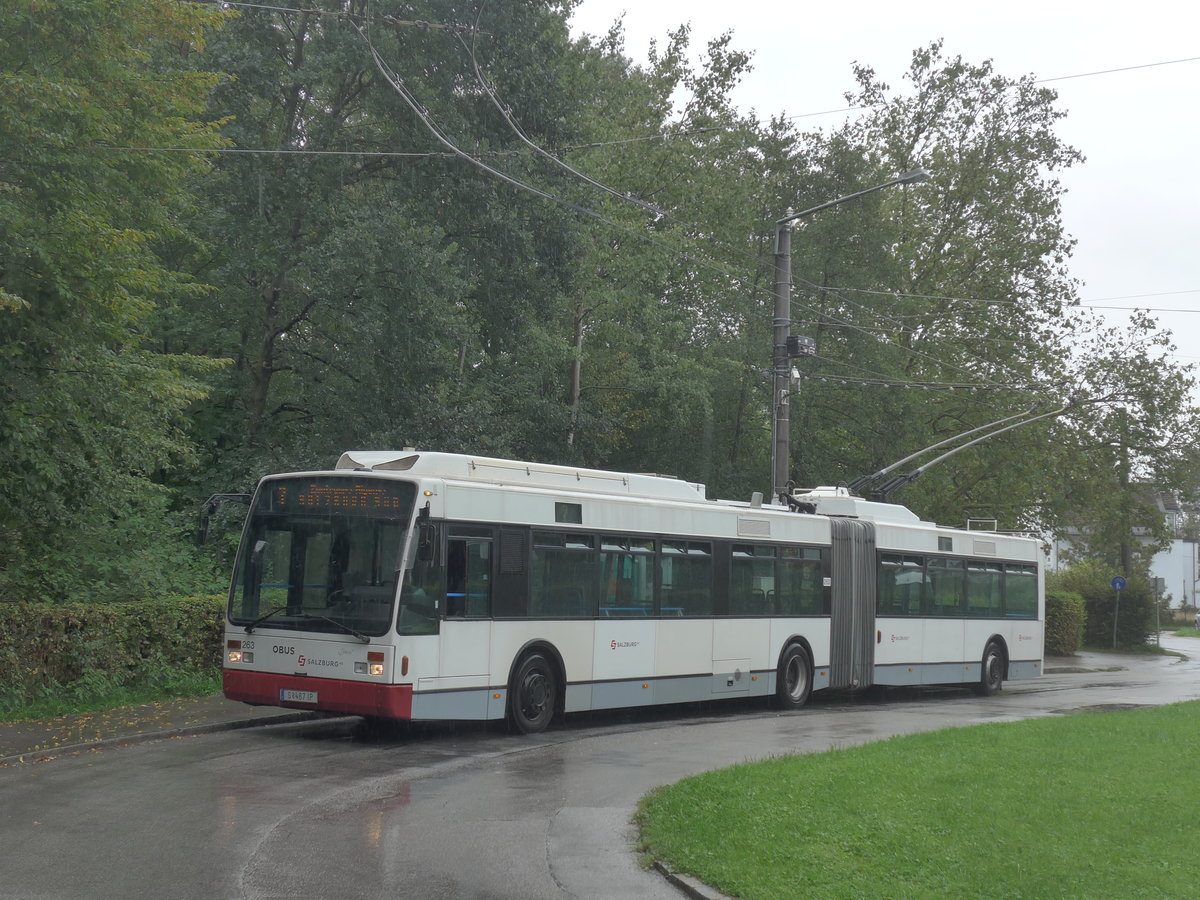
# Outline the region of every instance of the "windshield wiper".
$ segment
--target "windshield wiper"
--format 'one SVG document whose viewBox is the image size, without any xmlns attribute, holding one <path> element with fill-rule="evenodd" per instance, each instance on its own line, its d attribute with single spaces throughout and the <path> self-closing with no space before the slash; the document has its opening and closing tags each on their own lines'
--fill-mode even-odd
<svg viewBox="0 0 1200 900">
<path fill-rule="evenodd" d="M 245 632 L 249 634 L 258 625 L 282 611 L 288 609 L 288 606 L 284 605 L 275 607 L 267 613 L 257 618 L 253 621 L 245 626 Z"/>
<path fill-rule="evenodd" d="M 337 620 L 324 615 L 316 614 L 302 613 L 300 617 L 304 619 L 315 619 L 323 621 L 333 625 L 343 630 L 347 633 L 355 637 L 364 643 L 370 643 L 370 637 L 343 623 Z"/>
<path fill-rule="evenodd" d="M 291 617 L 306 620 L 320 620 L 328 623 L 355 637 L 363 643 L 370 643 L 370 637 L 349 626 L 342 622 L 324 615 L 300 612 Z M 255 627 L 288 608 L 287 606 L 278 606 L 245 626 L 245 633 L 251 633 Z"/>
</svg>

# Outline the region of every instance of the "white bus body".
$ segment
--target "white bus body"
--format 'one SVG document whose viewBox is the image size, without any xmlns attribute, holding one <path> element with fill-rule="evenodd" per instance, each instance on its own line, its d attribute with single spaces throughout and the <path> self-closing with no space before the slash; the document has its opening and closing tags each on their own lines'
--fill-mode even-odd
<svg viewBox="0 0 1200 900">
<path fill-rule="evenodd" d="M 555 714 L 742 696 L 776 697 L 785 708 L 803 705 L 812 689 L 967 682 L 990 694 L 1007 678 L 1037 677 L 1042 668 L 1043 585 L 1038 541 L 1023 537 L 936 527 L 898 506 L 852 498 L 845 489 L 823 488 L 795 496 L 817 510 L 806 514 L 771 504 L 707 500 L 704 486 L 666 477 L 579 469 L 450 454 L 408 451 L 346 453 L 332 471 L 269 476 L 261 481 L 248 517 L 230 595 L 224 666 L 225 694 L 243 702 L 402 719 L 510 719 L 520 731 L 541 731 Z"/>
</svg>

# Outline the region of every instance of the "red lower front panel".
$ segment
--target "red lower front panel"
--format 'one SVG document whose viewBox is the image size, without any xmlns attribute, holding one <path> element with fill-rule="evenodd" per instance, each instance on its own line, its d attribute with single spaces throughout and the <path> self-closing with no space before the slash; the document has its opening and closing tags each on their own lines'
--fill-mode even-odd
<svg viewBox="0 0 1200 900">
<path fill-rule="evenodd" d="M 386 685 L 331 679 L 322 679 L 256 672 L 247 672 L 225 669 L 223 673 L 223 691 L 228 699 L 256 705 L 266 705 L 300 709 L 307 709 L 410 720 L 412 708 L 412 686 L 407 684 L 397 685 Z M 285 690 L 317 695 L 315 702 L 283 700 Z"/>
</svg>

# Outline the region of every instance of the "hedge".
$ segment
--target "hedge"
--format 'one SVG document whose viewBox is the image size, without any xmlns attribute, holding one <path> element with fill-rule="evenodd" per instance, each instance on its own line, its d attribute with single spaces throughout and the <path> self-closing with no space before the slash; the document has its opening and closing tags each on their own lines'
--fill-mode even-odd
<svg viewBox="0 0 1200 900">
<path fill-rule="evenodd" d="M 1090 647 L 1132 649 L 1142 647 L 1156 630 L 1155 611 L 1155 598 L 1146 572 L 1135 572 L 1126 576 L 1127 587 L 1118 593 L 1110 586 L 1115 569 L 1100 562 L 1084 561 L 1047 577 L 1047 596 L 1053 590 L 1077 593 L 1085 599 L 1084 645 Z"/>
<path fill-rule="evenodd" d="M 86 675 L 100 674 L 119 684 L 137 682 L 139 671 L 147 662 L 196 671 L 212 671 L 220 668 L 225 598 L 219 595 L 104 604 L 15 602 L 0 604 L 0 683 L 7 693 L 33 695 L 47 687 L 71 683 Z"/>
<path fill-rule="evenodd" d="M 1065 656 L 1074 654 L 1082 646 L 1086 617 L 1086 605 L 1083 596 L 1071 591 L 1050 589 L 1046 593 L 1045 654 L 1051 656 Z"/>
</svg>

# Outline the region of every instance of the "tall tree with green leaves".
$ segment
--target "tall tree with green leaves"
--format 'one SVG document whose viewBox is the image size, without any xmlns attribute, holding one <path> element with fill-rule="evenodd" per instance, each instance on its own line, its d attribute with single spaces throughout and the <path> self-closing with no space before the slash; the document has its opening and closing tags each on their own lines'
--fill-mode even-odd
<svg viewBox="0 0 1200 900">
<path fill-rule="evenodd" d="M 1193 436 L 1198 422 L 1189 395 L 1191 379 L 1164 355 L 1168 338 L 1147 318 L 1136 319 L 1122 336 L 1100 327 L 1080 309 L 1068 265 L 1073 243 L 1061 220 L 1062 172 L 1083 159 L 1055 133 L 1062 116 L 1054 92 L 1028 77 L 1013 80 L 996 72 L 990 62 L 972 64 L 934 44 L 914 52 L 903 93 L 892 92 L 866 65 L 856 69 L 860 89 L 847 99 L 866 112 L 830 134 L 804 135 L 811 173 L 799 180 L 814 201 L 845 194 L 922 165 L 934 174 L 930 183 L 871 195 L 812 218 L 793 242 L 796 330 L 818 339 L 819 357 L 802 365 L 809 376 L 795 400 L 799 483 L 833 483 L 869 473 L 924 447 L 1023 412 L 1060 414 L 1005 432 L 935 466 L 894 498 L 932 519 L 955 524 L 973 516 L 997 519 L 1003 527 L 1034 527 L 1049 531 L 1086 520 L 1099 536 L 1147 526 L 1145 517 L 1115 516 L 1111 511 L 1133 509 L 1146 478 L 1165 488 L 1182 485 L 1196 468 Z M 932 452 L 897 471 L 906 474 L 935 456 Z"/>
<path fill-rule="evenodd" d="M 323 3 L 301 10 L 247 9 L 211 48 L 217 64 L 237 76 L 214 95 L 213 114 L 229 118 L 224 132 L 236 151 L 221 156 L 196 225 L 210 240 L 189 263 L 219 288 L 167 326 L 178 347 L 228 355 L 236 361 L 197 425 L 197 437 L 211 456 L 210 480 L 244 485 L 269 469 L 329 463 L 333 455 L 349 446 L 409 444 L 503 452 L 518 444 L 520 427 L 540 428 L 538 409 L 517 417 L 498 403 L 506 371 L 487 364 L 529 350 L 521 331 L 542 320 L 546 295 L 570 268 L 553 206 L 481 170 L 478 163 L 522 179 L 530 157 L 503 123 L 475 77 L 469 51 L 475 11 L 435 0 L 424 3 Z M 532 39 L 559 22 L 543 5 L 493 4 L 479 28 L 507 54 L 509 73 Z M 537 115 L 556 123 L 554 109 L 534 106 Z"/>
<path fill-rule="evenodd" d="M 1065 314 L 1074 300 L 1074 284 L 1065 267 L 1072 242 L 1061 226 L 1059 173 L 1081 157 L 1053 133 L 1060 115 L 1052 90 L 998 75 L 989 63 L 973 64 L 945 56 L 939 43 L 914 52 L 904 94 L 895 94 L 866 66 L 856 68 L 860 91 L 847 99 L 867 112 L 832 134 L 815 136 L 811 153 L 832 197 L 920 166 L 934 173 L 929 183 L 874 194 L 814 218 L 795 243 L 799 327 L 818 339 L 819 359 L 804 368 L 825 381 L 806 381 L 798 402 L 807 451 L 797 464 L 803 483 L 833 483 L 873 472 L 922 447 L 1066 396 L 1052 376 L 1067 355 Z M 1025 524 L 1026 498 L 1046 485 L 1032 449 L 1046 442 L 1046 423 L 998 437 L 935 468 L 896 499 L 937 520 L 955 522 L 975 513 L 1000 517 L 1008 527 Z"/>
<path fill-rule="evenodd" d="M 196 436 L 212 455 L 209 489 L 245 484 L 267 469 L 324 463 L 347 446 L 410 444 L 596 465 L 676 463 L 687 437 L 664 444 L 663 435 L 687 433 L 723 368 L 710 365 L 706 335 L 719 333 L 721 296 L 738 293 L 726 274 L 711 275 L 711 222 L 722 220 L 717 203 L 731 203 L 752 219 L 753 204 L 732 203 L 721 185 L 749 159 L 745 137 L 725 137 L 711 128 L 732 118 L 726 96 L 745 58 L 714 42 L 707 67 L 694 74 L 683 63 L 677 39 L 646 71 L 628 65 L 616 39 L 572 41 L 567 28 L 568 4 L 430 3 L 329 4 L 323 11 L 246 10 L 211 47 L 212 63 L 237 76 L 215 94 L 212 115 L 228 118 L 224 133 L 233 145 L 205 184 L 205 207 L 196 224 L 210 239 L 189 265 L 219 290 L 177 314 L 163 329 L 174 348 L 231 356 L 235 360 L 212 402 L 197 408 Z M 721 238 L 754 266 L 745 246 L 749 224 L 721 224 Z M 681 84 L 693 99 L 683 122 L 672 123 L 671 95 Z"/>
<path fill-rule="evenodd" d="M 1162 491 L 1193 502 L 1200 487 L 1200 450 L 1194 437 L 1200 432 L 1200 411 L 1195 404 L 1196 378 L 1173 361 L 1174 344 L 1147 313 L 1138 313 L 1122 329 L 1095 323 L 1088 329 L 1079 351 L 1065 370 L 1080 405 L 1054 429 L 1055 470 L 1069 473 L 1053 505 L 1058 532 L 1069 530 L 1073 560 L 1093 560 L 1127 576 L 1147 573 L 1153 554 L 1166 548 L 1174 536 L 1156 499 Z"/>
<path fill-rule="evenodd" d="M 217 364 L 197 356 L 163 353 L 148 339 L 154 309 L 202 294 L 201 285 L 165 264 L 160 252 L 167 243 L 184 240 L 178 217 L 191 201 L 183 185 L 206 164 L 203 155 L 176 152 L 179 148 L 212 149 L 221 143 L 215 125 L 200 114 L 218 77 L 185 64 L 225 16 L 217 6 L 158 0 L 11 0 L 0 13 L 0 597 L 59 597 L 76 590 L 93 597 L 133 594 L 169 586 L 182 569 L 173 544 L 160 475 L 187 460 L 192 450 L 184 429 L 185 408 L 204 394 L 203 380 Z"/>
</svg>

